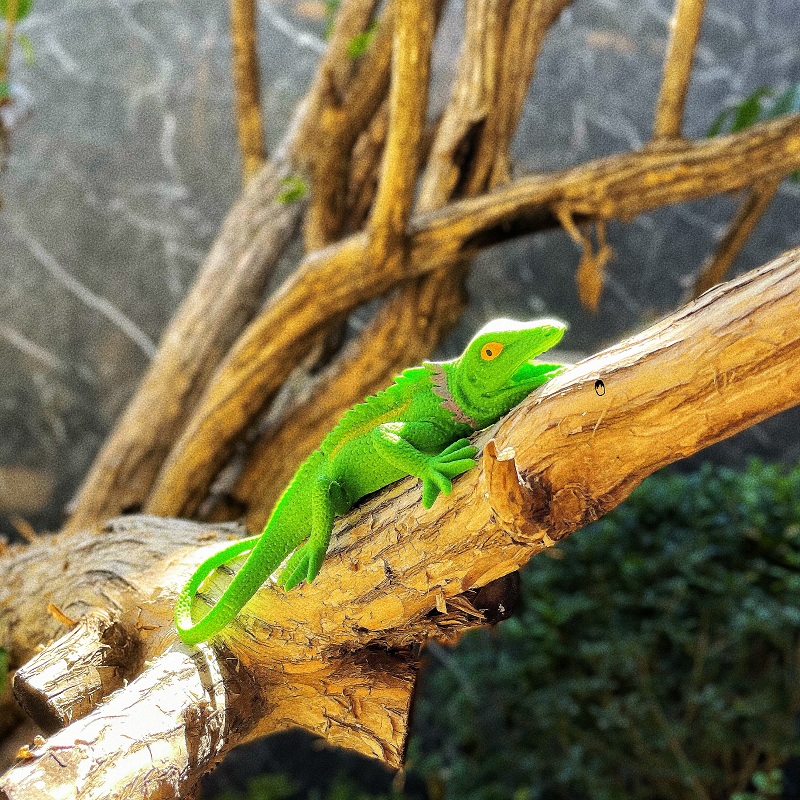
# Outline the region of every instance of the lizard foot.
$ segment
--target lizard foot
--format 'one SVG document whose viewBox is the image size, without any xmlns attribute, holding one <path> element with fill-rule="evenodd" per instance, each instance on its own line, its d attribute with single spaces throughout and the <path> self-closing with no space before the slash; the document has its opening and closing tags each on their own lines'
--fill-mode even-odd
<svg viewBox="0 0 800 800">
<path fill-rule="evenodd" d="M 452 478 L 467 471 L 475 466 L 474 457 L 477 452 L 477 448 L 471 445 L 468 438 L 462 438 L 451 444 L 439 454 L 430 458 L 427 465 L 428 472 L 423 478 L 423 488 L 422 503 L 425 508 L 430 508 L 440 491 L 448 495 L 452 490 Z"/>
<path fill-rule="evenodd" d="M 297 586 L 301 581 L 305 580 L 310 583 L 315 579 L 319 572 L 325 556 L 327 548 L 315 545 L 308 541 L 296 550 L 287 563 L 286 567 L 282 571 L 278 579 L 278 584 L 288 591 Z"/>
</svg>

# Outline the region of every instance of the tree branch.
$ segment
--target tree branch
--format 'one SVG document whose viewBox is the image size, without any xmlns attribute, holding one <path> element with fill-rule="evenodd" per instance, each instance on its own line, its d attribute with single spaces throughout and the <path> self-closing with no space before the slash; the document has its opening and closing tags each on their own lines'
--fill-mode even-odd
<svg viewBox="0 0 800 800">
<path fill-rule="evenodd" d="M 679 138 L 681 134 L 685 101 L 691 76 L 692 65 L 696 44 L 699 37 L 704 9 L 705 0 L 676 0 L 675 12 L 671 22 L 671 33 L 665 61 L 663 79 L 657 104 L 654 128 L 654 139 L 658 140 Z"/>
<path fill-rule="evenodd" d="M 715 252 L 704 264 L 699 274 L 693 290 L 694 297 L 698 296 L 716 284 L 722 282 L 736 257 L 770 204 L 781 183 L 781 178 L 772 178 L 761 182 L 749 188 L 736 214 L 730 223 Z"/>
<path fill-rule="evenodd" d="M 638 152 L 608 157 L 551 175 L 525 177 L 485 195 L 452 203 L 441 210 L 413 217 L 405 267 L 388 263 L 383 271 L 367 269 L 367 238 L 362 232 L 308 256 L 232 348 L 166 462 L 146 507 L 150 513 L 165 515 L 191 515 L 243 433 L 311 345 L 310 334 L 401 281 L 452 265 L 492 243 L 555 225 L 555 209 L 560 207 L 585 220 L 631 219 L 640 213 L 669 204 L 739 189 L 756 181 L 784 175 L 800 167 L 800 114 L 754 126 L 744 133 L 697 142 L 672 142 Z"/>
<path fill-rule="evenodd" d="M 243 183 L 247 183 L 263 165 L 266 159 L 260 100 L 260 86 L 259 65 L 256 47 L 255 0 L 230 0 L 231 36 L 233 55 L 233 69 L 236 104 L 237 127 L 242 160 Z"/>
<path fill-rule="evenodd" d="M 31 757 L 0 777 L 0 788 L 8 800 L 51 797 L 66 786 L 84 798 L 111 797 L 123 781 L 128 800 L 185 793 L 227 748 L 270 730 L 298 724 L 396 766 L 402 753 L 419 640 L 452 637 L 480 620 L 473 590 L 519 568 L 534 555 L 614 507 L 648 474 L 800 402 L 800 331 L 795 321 L 800 292 L 800 247 L 728 284 L 721 285 L 639 334 L 576 365 L 546 385 L 478 439 L 485 446 L 482 465 L 457 479 L 452 493 L 427 510 L 421 507 L 419 482 L 409 478 L 384 489 L 337 523 L 330 551 L 317 581 L 287 594 L 267 582 L 212 648 L 169 645 L 173 601 L 187 574 L 210 553 L 205 547 L 143 578 L 125 596 L 119 623 L 142 638 L 143 657 L 162 652 L 136 679 L 78 721 L 31 750 Z M 217 574 L 196 602 L 213 604 L 230 577 Z M 605 382 L 605 394 L 596 392 L 596 380 Z"/>
<path fill-rule="evenodd" d="M 371 237 L 369 258 L 373 269 L 385 269 L 384 262 L 391 258 L 399 259 L 398 269 L 402 269 L 404 250 L 403 244 L 412 204 L 420 158 L 420 151 L 427 107 L 431 52 L 436 22 L 436 5 L 428 0 L 406 0 L 397 6 L 393 47 L 392 74 L 389 97 L 389 126 L 377 191 L 369 224 Z"/>
<path fill-rule="evenodd" d="M 345 207 L 348 178 L 354 144 L 377 110 L 385 94 L 388 83 L 392 32 L 394 24 L 394 3 L 389 3 L 378 21 L 372 43 L 356 69 L 354 60 L 347 54 L 354 37 L 366 31 L 377 5 L 376 0 L 349 0 L 338 11 L 326 61 L 320 68 L 309 95 L 310 101 L 318 106 L 313 126 L 307 125 L 301 130 L 302 140 L 309 142 L 302 152 L 298 151 L 298 161 L 312 177 L 312 195 L 304 225 L 307 250 L 324 247 L 339 237 L 345 223 Z"/>
</svg>

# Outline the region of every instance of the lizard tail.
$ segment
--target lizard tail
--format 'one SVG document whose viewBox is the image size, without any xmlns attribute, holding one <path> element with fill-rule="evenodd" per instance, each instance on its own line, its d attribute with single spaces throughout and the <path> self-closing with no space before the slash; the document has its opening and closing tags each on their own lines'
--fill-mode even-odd
<svg viewBox="0 0 800 800">
<path fill-rule="evenodd" d="M 180 593 L 175 608 L 175 623 L 179 635 L 184 644 L 195 645 L 210 638 L 231 622 L 264 581 L 280 564 L 286 554 L 277 552 L 275 547 L 266 542 L 264 536 L 253 536 L 233 543 L 214 554 L 200 565 Z M 216 603 L 199 621 L 193 622 L 191 611 L 194 599 L 202 584 L 216 568 L 249 551 L 250 555 Z"/>
</svg>

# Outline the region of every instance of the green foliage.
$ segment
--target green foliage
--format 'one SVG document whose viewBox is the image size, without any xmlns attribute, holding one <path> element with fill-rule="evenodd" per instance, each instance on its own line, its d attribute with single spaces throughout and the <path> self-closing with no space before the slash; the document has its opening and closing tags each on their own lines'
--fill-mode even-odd
<svg viewBox="0 0 800 800">
<path fill-rule="evenodd" d="M 767 772 L 758 772 L 754 774 L 751 781 L 754 791 L 737 792 L 731 796 L 731 800 L 767 800 L 770 798 L 780 797 L 782 792 L 783 775 L 781 769 L 774 769 Z"/>
<path fill-rule="evenodd" d="M 791 86 L 779 93 L 772 87 L 760 87 L 740 102 L 728 106 L 719 113 L 706 134 L 710 137 L 725 133 L 736 133 L 744 130 L 757 123 L 789 114 L 800 112 L 800 83 Z M 800 180 L 800 171 L 791 174 L 791 180 Z"/>
<path fill-rule="evenodd" d="M 325 0 L 325 14 L 326 22 L 323 35 L 326 40 L 330 38 L 335 20 L 335 17 L 341 4 L 341 0 Z"/>
<path fill-rule="evenodd" d="M 624 505 L 563 543 L 559 558 L 537 557 L 523 575 L 523 612 L 493 630 L 477 631 L 465 637 L 445 665 L 436 665 L 425 674 L 416 712 L 417 732 L 411 744 L 412 766 L 453 800 L 589 798 L 596 800 L 708 797 L 764 797 L 779 778 L 776 768 L 800 750 L 797 725 L 800 697 L 800 468 L 785 474 L 780 468 L 754 463 L 742 474 L 706 467 L 693 475 L 663 474 L 644 482 Z"/>
<path fill-rule="evenodd" d="M 214 800 L 287 800 L 295 795 L 295 786 L 291 780 L 284 775 L 265 774 L 249 779 L 246 792 L 242 794 L 235 792 L 227 791 L 215 796 Z"/>
<path fill-rule="evenodd" d="M 247 789 L 244 794 L 228 792 L 215 796 L 214 800 L 294 800 L 300 796 L 292 782 L 282 775 L 258 776 L 248 781 Z M 337 777 L 324 794 L 318 790 L 311 790 L 307 795 L 303 796 L 303 800 L 403 800 L 404 795 L 395 793 L 376 795 L 365 791 L 345 777 Z"/>
<path fill-rule="evenodd" d="M 287 176 L 280 181 L 280 191 L 277 198 L 279 202 L 285 205 L 304 199 L 308 195 L 310 188 L 302 177 L 296 174 Z"/>
<path fill-rule="evenodd" d="M 15 36 L 16 40 L 19 45 L 26 63 L 29 65 L 33 64 L 35 60 L 34 50 L 33 45 L 29 37 L 21 33 L 17 33 Z"/>
<path fill-rule="evenodd" d="M 346 778 L 340 778 L 336 779 L 324 796 L 324 800 L 403 800 L 404 795 L 400 793 L 392 792 L 388 795 L 384 793 L 378 794 L 374 794 L 365 791 Z M 318 798 L 310 797 L 309 800 L 318 800 Z"/>
<path fill-rule="evenodd" d="M 347 53 L 351 59 L 355 59 L 363 55 L 368 49 L 374 38 L 376 30 L 376 26 L 374 21 L 367 30 L 356 35 L 348 42 Z"/>
<path fill-rule="evenodd" d="M 8 20 L 15 22 L 20 21 L 29 15 L 33 6 L 33 0 L 0 0 L 0 16 Z M 14 18 L 11 20 L 11 13 L 14 13 Z"/>
</svg>

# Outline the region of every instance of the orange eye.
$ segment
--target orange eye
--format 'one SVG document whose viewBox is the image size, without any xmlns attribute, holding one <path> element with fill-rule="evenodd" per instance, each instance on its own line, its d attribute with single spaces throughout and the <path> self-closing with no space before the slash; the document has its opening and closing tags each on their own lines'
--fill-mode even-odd
<svg viewBox="0 0 800 800">
<path fill-rule="evenodd" d="M 498 342 L 489 342 L 482 347 L 481 352 L 481 356 L 483 360 L 491 361 L 495 358 L 502 352 L 504 345 Z"/>
</svg>

